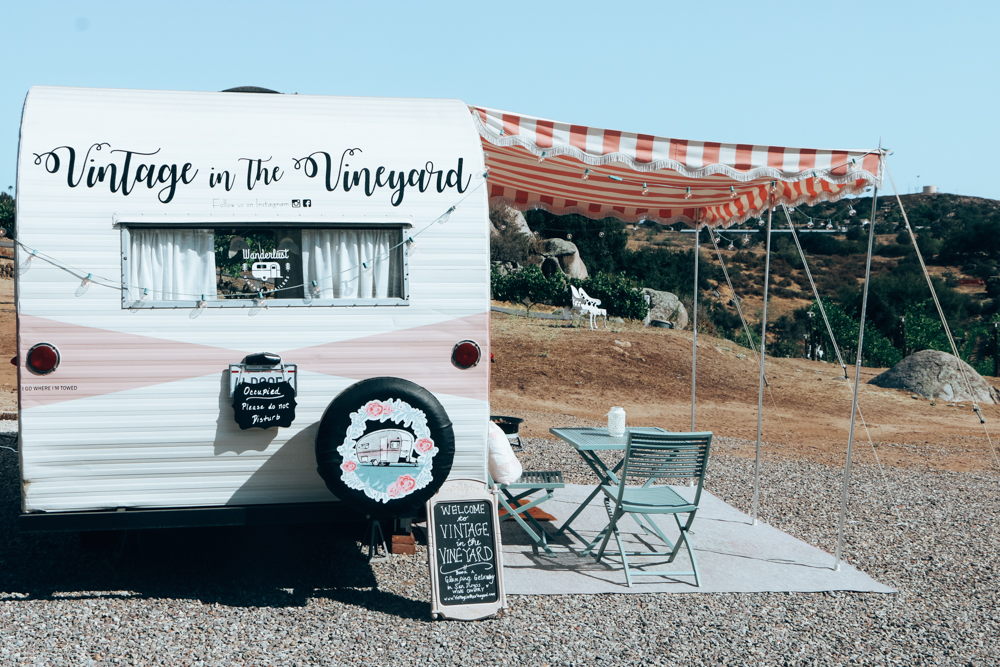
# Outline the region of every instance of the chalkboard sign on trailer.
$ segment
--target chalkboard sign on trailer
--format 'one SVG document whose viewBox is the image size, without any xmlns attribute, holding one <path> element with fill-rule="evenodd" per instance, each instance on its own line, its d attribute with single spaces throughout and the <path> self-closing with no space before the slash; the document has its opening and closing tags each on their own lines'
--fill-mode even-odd
<svg viewBox="0 0 1000 667">
<path fill-rule="evenodd" d="M 288 381 L 262 382 L 256 383 L 238 382 L 234 394 L 234 416 L 241 429 L 245 430 L 251 428 L 289 427 L 294 419 L 296 402 L 294 389 Z"/>
<path fill-rule="evenodd" d="M 502 577 L 502 570 L 496 501 L 482 483 L 465 480 L 453 480 L 446 483 L 428 504 L 428 553 L 431 571 L 432 595 L 432 612 L 434 616 L 470 620 L 491 615 L 505 605 Z"/>
</svg>

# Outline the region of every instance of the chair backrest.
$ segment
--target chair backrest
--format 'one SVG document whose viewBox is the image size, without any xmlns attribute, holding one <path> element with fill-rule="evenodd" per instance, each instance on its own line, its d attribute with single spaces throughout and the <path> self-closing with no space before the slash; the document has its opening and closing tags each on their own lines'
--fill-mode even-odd
<svg viewBox="0 0 1000 667">
<path fill-rule="evenodd" d="M 647 434 L 629 431 L 627 435 L 625 455 L 620 478 L 622 493 L 629 478 L 638 478 L 643 480 L 645 486 L 649 486 L 659 479 L 698 479 L 694 504 L 698 504 L 703 486 L 713 434 L 709 432 L 690 432 Z"/>
<path fill-rule="evenodd" d="M 579 290 L 579 294 L 582 299 L 589 304 L 594 305 L 599 305 L 602 301 L 589 296 L 582 287 Z"/>
</svg>

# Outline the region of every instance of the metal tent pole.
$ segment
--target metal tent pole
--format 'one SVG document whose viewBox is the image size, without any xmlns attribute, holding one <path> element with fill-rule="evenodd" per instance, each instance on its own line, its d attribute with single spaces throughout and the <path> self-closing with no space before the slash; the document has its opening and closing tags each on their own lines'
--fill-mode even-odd
<svg viewBox="0 0 1000 667">
<path fill-rule="evenodd" d="M 698 218 L 700 217 L 696 212 L 695 229 L 694 262 L 694 267 L 693 320 L 692 371 L 691 404 L 691 431 L 695 432 L 696 402 L 696 379 L 697 357 L 698 310 L 698 285 L 699 273 L 698 275 L 700 247 L 699 243 L 700 235 L 700 230 L 698 226 Z"/>
<path fill-rule="evenodd" d="M 772 221 L 774 202 L 774 194 L 776 183 L 772 181 L 768 201 L 768 217 L 766 231 L 766 248 L 762 319 L 762 329 L 760 347 L 760 373 L 758 403 L 757 438 L 756 443 L 752 520 L 754 525 L 758 523 L 759 497 L 760 458 L 762 435 L 763 397 L 765 378 L 766 338 L 768 293 L 769 285 L 769 273 Z"/>
<path fill-rule="evenodd" d="M 840 571 L 845 521 L 849 488 L 855 425 L 858 408 L 858 399 L 862 361 L 864 330 L 870 279 L 870 273 L 876 225 L 875 216 L 876 211 L 877 187 L 873 187 L 873 194 L 865 275 L 857 352 L 850 425 L 844 477 L 842 489 L 840 513 L 838 523 L 838 536 L 835 559 L 834 570 Z"/>
</svg>

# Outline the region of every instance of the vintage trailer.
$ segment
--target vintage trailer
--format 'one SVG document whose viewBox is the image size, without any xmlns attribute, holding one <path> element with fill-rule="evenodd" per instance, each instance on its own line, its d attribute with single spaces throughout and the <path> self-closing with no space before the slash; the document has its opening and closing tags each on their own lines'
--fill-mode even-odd
<svg viewBox="0 0 1000 667">
<path fill-rule="evenodd" d="M 205 93 L 35 87 L 26 97 L 20 134 L 16 241 L 22 526 L 31 529 L 74 529 L 246 522 L 255 517 L 294 521 L 340 514 L 411 517 L 447 478 L 485 481 L 489 364 L 477 362 L 489 354 L 489 247 L 487 194 L 482 147 L 467 106 L 458 100 L 384 99 L 227 92 Z M 382 449 L 378 466 L 366 452 Z"/>
</svg>

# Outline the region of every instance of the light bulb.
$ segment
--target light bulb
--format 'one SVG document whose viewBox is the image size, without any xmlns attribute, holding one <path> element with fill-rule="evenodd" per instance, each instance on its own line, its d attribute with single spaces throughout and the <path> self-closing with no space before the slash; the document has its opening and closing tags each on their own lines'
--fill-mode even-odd
<svg viewBox="0 0 1000 667">
<path fill-rule="evenodd" d="M 728 250 L 733 251 L 735 248 L 734 244 L 730 241 L 730 243 L 728 247 Z"/>
<path fill-rule="evenodd" d="M 849 204 L 849 215 L 852 216 L 852 217 L 856 215 L 856 212 L 852 205 Z"/>
<path fill-rule="evenodd" d="M 149 293 L 149 289 L 147 288 L 143 288 L 143 292 L 140 298 L 140 300 L 145 300 Z"/>
<path fill-rule="evenodd" d="M 688 187 L 687 186 L 686 191 L 685 199 L 691 199 L 692 196 L 691 189 L 692 188 Z"/>
<path fill-rule="evenodd" d="M 27 258 L 19 267 L 19 272 L 22 274 L 28 271 L 31 267 L 33 259 L 36 257 L 36 250 L 31 250 Z"/>
<path fill-rule="evenodd" d="M 735 198 L 738 196 L 734 186 L 730 186 L 730 196 L 731 198 Z"/>
<path fill-rule="evenodd" d="M 870 222 L 868 219 L 863 219 L 862 221 L 862 225 L 865 226 L 871 223 Z"/>
<path fill-rule="evenodd" d="M 750 240 L 748 234 L 744 234 L 742 238 L 742 244 L 744 245 L 748 244 Z"/>
<path fill-rule="evenodd" d="M 787 209 L 791 212 L 793 212 L 797 209 L 793 206 L 792 206 Z"/>
<path fill-rule="evenodd" d="M 599 232 L 599 237 L 603 238 L 605 236 L 605 232 L 604 231 L 600 231 L 602 232 Z"/>
<path fill-rule="evenodd" d="M 204 309 L 207 305 L 206 298 L 205 294 L 202 294 L 200 299 L 197 304 L 197 308 L 200 310 Z"/>
<path fill-rule="evenodd" d="M 648 187 L 646 183 L 643 183 L 643 186 L 642 195 L 648 195 L 649 193 Z"/>
<path fill-rule="evenodd" d="M 506 230 L 506 225 L 501 225 L 500 230 L 501 228 L 501 232 L 502 231 Z"/>
<path fill-rule="evenodd" d="M 539 157 L 538 160 L 540 162 L 544 162 L 546 158 L 546 154 L 547 155 L 545 151 L 543 151 Z"/>
<path fill-rule="evenodd" d="M 373 271 L 371 263 L 367 262 L 363 262 L 362 265 L 364 274 L 367 276 L 371 276 Z"/>
<path fill-rule="evenodd" d="M 567 236 L 567 240 L 572 240 L 573 235 L 571 234 L 573 233 L 568 233 Z"/>
<path fill-rule="evenodd" d="M 582 180 L 588 180 L 590 172 L 589 167 L 587 170 L 586 168 L 582 176 Z"/>
<path fill-rule="evenodd" d="M 758 222 L 758 226 L 762 226 L 766 223 L 765 222 L 763 218 L 759 218 Z"/>
<path fill-rule="evenodd" d="M 808 219 L 807 227 L 812 228 L 813 228 L 814 224 L 813 219 L 811 218 Z"/>
<path fill-rule="evenodd" d="M 82 279 L 80 284 L 77 288 L 75 292 L 75 296 L 79 297 L 83 295 L 88 289 L 91 282 L 92 277 L 93 277 L 91 273 L 88 273 L 87 276 Z"/>
<path fill-rule="evenodd" d="M 455 211 L 457 207 L 456 206 L 452 206 L 441 216 L 437 220 L 438 224 L 443 224 L 447 222 L 450 218 L 451 213 Z"/>
<path fill-rule="evenodd" d="M 831 222 L 828 222 L 826 226 L 826 229 L 833 229 L 833 226 Z"/>
</svg>

